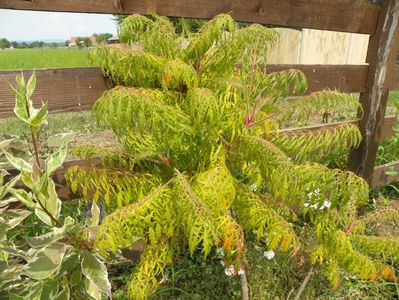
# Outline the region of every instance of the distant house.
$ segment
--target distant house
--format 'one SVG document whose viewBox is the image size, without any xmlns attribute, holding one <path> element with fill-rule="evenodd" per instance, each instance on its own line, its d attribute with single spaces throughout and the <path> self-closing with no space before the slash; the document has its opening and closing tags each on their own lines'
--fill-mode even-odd
<svg viewBox="0 0 399 300">
<path fill-rule="evenodd" d="M 68 45 L 69 47 L 73 47 L 77 46 L 77 38 L 79 37 L 70 37 L 68 41 Z"/>
<path fill-rule="evenodd" d="M 97 43 L 97 37 L 93 35 L 90 37 L 90 38 L 92 45 L 96 45 Z"/>
<path fill-rule="evenodd" d="M 77 43 L 78 38 L 82 39 L 89 38 L 91 42 L 92 45 L 96 45 L 97 43 L 97 37 L 93 35 L 94 36 L 87 37 L 83 37 L 73 36 L 69 38 L 68 42 L 68 46 L 70 47 L 74 47 L 78 46 Z"/>
<path fill-rule="evenodd" d="M 119 43 L 119 39 L 118 36 L 112 36 L 111 38 L 107 39 L 107 44 L 117 44 Z"/>
</svg>

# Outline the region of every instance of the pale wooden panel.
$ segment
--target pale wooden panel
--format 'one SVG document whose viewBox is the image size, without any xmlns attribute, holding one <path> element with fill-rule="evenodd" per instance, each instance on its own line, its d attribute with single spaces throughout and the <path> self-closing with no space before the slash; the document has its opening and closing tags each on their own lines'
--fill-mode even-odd
<svg viewBox="0 0 399 300">
<path fill-rule="evenodd" d="M 301 31 L 299 30 L 284 28 L 274 28 L 279 34 L 279 40 L 275 46 L 269 50 L 268 57 L 268 62 L 272 64 L 297 64 L 299 61 L 299 56 L 301 37 Z"/>
<path fill-rule="evenodd" d="M 307 64 L 346 64 L 347 57 L 347 53 L 349 46 L 350 38 L 350 34 L 346 33 L 325 31 L 319 30 L 303 29 L 302 34 L 300 63 Z"/>
<path fill-rule="evenodd" d="M 366 62 L 366 58 L 369 40 L 369 35 L 361 34 L 350 34 L 350 40 L 349 47 L 347 55 L 347 63 L 350 64 L 365 64 Z"/>
</svg>

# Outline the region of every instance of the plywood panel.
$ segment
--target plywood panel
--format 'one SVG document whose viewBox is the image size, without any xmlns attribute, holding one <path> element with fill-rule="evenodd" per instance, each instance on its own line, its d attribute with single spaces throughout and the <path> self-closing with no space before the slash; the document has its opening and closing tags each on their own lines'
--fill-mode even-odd
<svg viewBox="0 0 399 300">
<path fill-rule="evenodd" d="M 279 39 L 277 43 L 274 47 L 269 50 L 268 57 L 268 62 L 274 64 L 299 64 L 299 56 L 301 37 L 301 31 L 299 30 L 284 28 L 274 28 L 279 34 Z"/>
<path fill-rule="evenodd" d="M 350 34 L 350 40 L 348 48 L 347 59 L 346 63 L 351 64 L 365 64 L 366 62 L 366 58 L 369 40 L 369 35 L 361 34 Z"/>
<path fill-rule="evenodd" d="M 349 47 L 350 37 L 349 33 L 334 32 L 318 30 L 304 29 L 302 33 L 300 63 L 307 64 L 347 64 L 347 54 Z"/>
</svg>

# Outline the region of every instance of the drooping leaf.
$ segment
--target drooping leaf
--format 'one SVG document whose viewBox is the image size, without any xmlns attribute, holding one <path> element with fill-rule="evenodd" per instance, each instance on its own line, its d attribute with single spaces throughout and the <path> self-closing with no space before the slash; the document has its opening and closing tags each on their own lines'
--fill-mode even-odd
<svg viewBox="0 0 399 300">
<path fill-rule="evenodd" d="M 50 175 L 62 165 L 66 158 L 67 152 L 67 146 L 70 140 L 73 138 L 74 134 L 62 134 L 64 135 L 60 135 L 61 143 L 61 145 L 57 152 L 56 152 L 49 157 L 46 166 L 47 164 L 47 171 L 48 175 Z"/>
<path fill-rule="evenodd" d="M 30 164 L 21 158 L 16 157 L 10 153 L 4 150 L 3 151 L 3 152 L 9 163 L 15 168 L 21 172 L 30 172 L 32 168 Z"/>
<path fill-rule="evenodd" d="M 1 150 L 7 147 L 14 139 L 6 139 L 8 140 L 1 141 L 0 144 L 0 150 Z"/>
<path fill-rule="evenodd" d="M 41 300 L 54 300 L 57 298 L 59 291 L 59 281 L 56 279 L 52 280 L 50 280 L 43 283 L 43 287 L 41 295 Z"/>
<path fill-rule="evenodd" d="M 59 240 L 64 237 L 64 236 L 66 232 L 73 224 L 64 224 L 64 226 L 60 228 L 56 227 L 50 232 L 47 233 L 39 236 L 31 237 L 27 237 L 25 238 L 30 245 L 31 247 L 36 248 L 44 247 L 46 245 Z"/>
<path fill-rule="evenodd" d="M 93 285 L 100 291 L 106 294 L 112 298 L 111 293 L 111 285 L 108 279 L 108 275 L 107 270 L 103 262 L 102 262 L 93 254 L 85 250 L 82 253 L 82 262 L 81 264 L 83 273 L 90 282 Z"/>
<path fill-rule="evenodd" d="M 56 272 L 60 267 L 65 254 L 66 249 L 66 245 L 63 243 L 57 242 L 50 244 L 38 251 L 34 257 L 30 260 L 24 268 L 24 273 L 28 276 L 34 279 L 38 280 L 42 280 L 47 278 Z"/>
<path fill-rule="evenodd" d="M 13 189 L 10 191 L 13 196 L 21 202 L 28 208 L 32 208 L 31 209 L 35 208 L 36 205 L 35 204 L 33 201 L 31 193 L 29 193 L 26 191 L 21 189 L 15 190 L 17 189 Z"/>
</svg>

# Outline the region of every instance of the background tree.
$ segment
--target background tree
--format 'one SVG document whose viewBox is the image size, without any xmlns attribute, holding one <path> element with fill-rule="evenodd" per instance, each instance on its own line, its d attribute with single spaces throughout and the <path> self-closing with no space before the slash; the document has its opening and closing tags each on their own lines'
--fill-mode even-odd
<svg viewBox="0 0 399 300">
<path fill-rule="evenodd" d="M 0 38 L 0 49 L 3 49 L 8 48 L 12 45 L 11 44 L 6 38 L 2 38 L 1 40 Z"/>
<path fill-rule="evenodd" d="M 107 40 L 113 36 L 111 33 L 101 33 L 96 35 L 97 43 L 97 44 L 101 45 L 106 44 Z"/>
<path fill-rule="evenodd" d="M 90 38 L 88 37 L 79 37 L 76 39 L 76 43 L 79 47 L 83 47 L 87 48 L 93 45 L 92 44 L 92 43 Z"/>
</svg>

